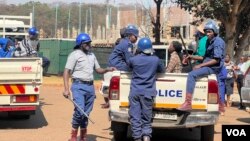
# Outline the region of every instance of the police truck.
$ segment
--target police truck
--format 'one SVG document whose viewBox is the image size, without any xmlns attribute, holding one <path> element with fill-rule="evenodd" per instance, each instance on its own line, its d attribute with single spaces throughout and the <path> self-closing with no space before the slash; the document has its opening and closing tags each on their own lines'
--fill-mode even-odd
<svg viewBox="0 0 250 141">
<path fill-rule="evenodd" d="M 192 112 L 183 112 L 176 110 L 185 100 L 187 78 L 188 74 L 186 73 L 162 73 L 157 75 L 156 85 L 157 91 L 157 95 L 154 100 L 152 128 L 170 129 L 185 128 L 200 128 L 201 141 L 213 141 L 214 135 L 214 126 L 218 120 L 219 115 L 218 102 L 219 101 L 218 88 L 217 80 L 215 75 L 210 75 L 202 77 L 197 80 L 192 100 Z M 129 106 L 129 102 L 128 98 L 130 89 L 131 77 L 131 73 L 127 72 L 120 71 L 116 71 L 109 74 L 110 78 L 106 76 L 106 81 L 103 81 L 103 84 L 101 88 L 101 93 L 105 96 L 109 96 L 110 102 L 109 117 L 111 121 L 111 130 L 113 131 L 114 139 L 118 141 L 126 140 L 128 134 L 130 130 L 129 113 L 128 115 Z M 167 60 L 168 56 L 167 50 L 166 46 L 160 45 L 154 45 L 153 47 L 157 56 L 163 60 Z"/>
</svg>

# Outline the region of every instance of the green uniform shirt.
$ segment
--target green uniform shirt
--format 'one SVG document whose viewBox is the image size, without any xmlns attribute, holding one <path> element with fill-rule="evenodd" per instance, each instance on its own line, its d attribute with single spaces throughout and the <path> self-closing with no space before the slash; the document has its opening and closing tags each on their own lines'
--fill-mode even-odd
<svg viewBox="0 0 250 141">
<path fill-rule="evenodd" d="M 198 47 L 196 53 L 194 55 L 198 56 L 202 56 L 203 57 L 205 55 L 206 51 L 206 43 L 208 38 L 206 37 L 208 36 L 205 36 L 201 38 L 198 43 Z M 200 64 L 202 62 L 200 61 L 196 61 L 196 64 Z"/>
</svg>

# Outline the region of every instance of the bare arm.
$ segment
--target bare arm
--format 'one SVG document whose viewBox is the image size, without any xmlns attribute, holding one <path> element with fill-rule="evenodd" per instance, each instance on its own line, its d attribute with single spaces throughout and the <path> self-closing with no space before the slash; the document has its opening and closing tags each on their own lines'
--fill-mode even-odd
<svg viewBox="0 0 250 141">
<path fill-rule="evenodd" d="M 202 61 L 203 59 L 203 57 L 202 56 L 198 56 L 190 55 L 189 57 L 190 59 Z"/>
<path fill-rule="evenodd" d="M 70 70 L 65 68 L 64 71 L 63 76 L 64 86 L 64 90 L 63 95 L 67 98 L 68 98 L 70 94 L 69 87 L 69 82 L 70 74 Z"/>
<path fill-rule="evenodd" d="M 116 69 L 112 67 L 108 68 L 104 68 L 106 69 L 100 68 L 95 69 L 97 73 L 102 74 L 106 73 L 107 72 L 114 71 Z"/>
</svg>

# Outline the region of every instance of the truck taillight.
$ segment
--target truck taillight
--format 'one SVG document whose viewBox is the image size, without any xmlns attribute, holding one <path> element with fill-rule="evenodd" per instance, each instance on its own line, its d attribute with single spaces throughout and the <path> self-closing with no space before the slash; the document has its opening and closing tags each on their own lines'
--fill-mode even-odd
<svg viewBox="0 0 250 141">
<path fill-rule="evenodd" d="M 16 103 L 32 103 L 37 102 L 37 96 L 35 95 L 21 95 L 19 96 L 14 96 L 13 98 L 13 102 Z"/>
<path fill-rule="evenodd" d="M 34 89 L 35 92 L 38 92 L 39 90 L 38 86 L 37 88 L 36 86 Z"/>
<path fill-rule="evenodd" d="M 217 104 L 219 100 L 219 96 L 218 85 L 216 80 L 209 80 L 208 83 L 208 104 Z"/>
<path fill-rule="evenodd" d="M 119 86 L 120 82 L 119 84 L 120 80 L 120 77 L 119 76 L 115 76 L 111 78 L 110 83 L 109 92 L 109 96 L 110 100 L 119 100 Z"/>
</svg>

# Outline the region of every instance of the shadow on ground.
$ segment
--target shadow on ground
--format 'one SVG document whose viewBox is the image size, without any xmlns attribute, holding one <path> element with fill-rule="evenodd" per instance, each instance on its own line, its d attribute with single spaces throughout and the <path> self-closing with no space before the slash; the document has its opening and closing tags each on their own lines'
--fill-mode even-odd
<svg viewBox="0 0 250 141">
<path fill-rule="evenodd" d="M 108 138 L 96 135 L 90 134 L 88 134 L 87 137 L 88 141 L 97 141 L 97 139 L 98 137 L 98 140 L 105 139 L 105 140 L 109 140 L 111 138 Z"/>
<path fill-rule="evenodd" d="M 29 119 L 25 119 L 13 117 L 9 117 L 8 114 L 9 113 L 1 113 L 0 116 L 0 129 L 35 129 L 43 127 L 48 125 L 48 123 L 42 111 L 42 107 L 45 105 L 49 105 L 51 104 L 47 104 L 42 100 L 44 99 L 40 99 L 40 104 L 37 108 L 35 115 L 31 115 Z"/>
<path fill-rule="evenodd" d="M 248 118 L 238 118 L 237 120 L 241 122 L 250 124 L 250 117 Z"/>
<path fill-rule="evenodd" d="M 194 128 L 192 129 L 154 129 L 152 134 L 152 138 L 151 141 L 160 141 L 164 139 L 165 141 L 165 139 L 173 141 L 199 141 L 200 139 L 200 128 Z M 129 141 L 133 141 L 133 140 L 131 136 L 132 135 L 128 135 L 128 138 L 124 140 Z M 115 139 L 113 137 L 111 141 L 115 141 Z M 111 133 L 110 131 L 110 135 L 113 135 L 112 131 Z"/>
</svg>

